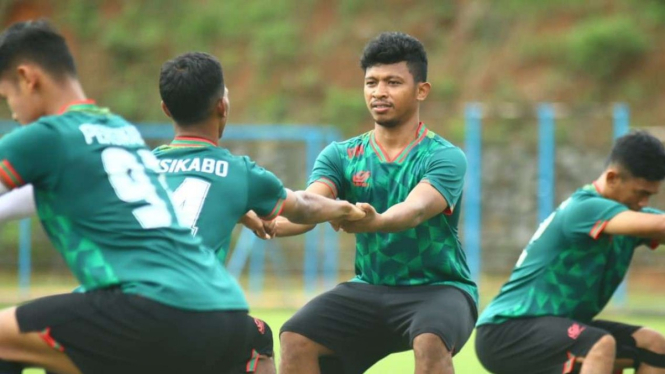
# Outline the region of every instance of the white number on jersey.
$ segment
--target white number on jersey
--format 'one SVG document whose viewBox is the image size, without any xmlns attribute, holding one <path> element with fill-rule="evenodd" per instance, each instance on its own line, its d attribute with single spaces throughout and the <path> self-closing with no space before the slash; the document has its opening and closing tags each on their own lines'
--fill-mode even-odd
<svg viewBox="0 0 665 374">
<path fill-rule="evenodd" d="M 192 235 L 196 235 L 198 228 L 196 225 L 210 187 L 210 183 L 200 178 L 186 177 L 174 192 L 173 199 L 177 210 L 179 210 L 180 220 L 185 227 L 190 227 L 192 231 Z"/>
<path fill-rule="evenodd" d="M 102 162 L 110 183 L 119 199 L 127 203 L 146 202 L 147 204 L 133 210 L 133 214 L 143 229 L 151 229 L 170 226 L 173 218 L 168 209 L 166 202 L 160 198 L 155 187 L 145 172 L 146 167 L 155 170 L 149 157 L 144 154 L 150 154 L 148 150 L 139 151 L 140 161 L 130 152 L 121 148 L 110 147 L 105 149 L 102 153 Z"/>
<path fill-rule="evenodd" d="M 560 206 L 545 219 L 539 226 L 539 227 L 530 240 L 526 248 L 529 248 L 531 243 L 532 243 L 541 237 L 544 232 L 551 223 L 557 213 L 562 210 L 569 204 L 570 198 L 560 204 Z M 527 256 L 527 249 L 525 248 L 522 252 L 515 266 L 518 267 L 523 263 Z"/>
</svg>

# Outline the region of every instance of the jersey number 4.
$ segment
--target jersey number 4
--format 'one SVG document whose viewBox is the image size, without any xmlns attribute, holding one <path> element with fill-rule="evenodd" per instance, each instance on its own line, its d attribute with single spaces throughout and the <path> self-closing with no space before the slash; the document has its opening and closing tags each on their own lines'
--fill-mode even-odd
<svg viewBox="0 0 665 374">
<path fill-rule="evenodd" d="M 173 197 L 174 203 L 179 211 L 181 223 L 192 230 L 192 235 L 196 235 L 198 228 L 196 225 L 210 187 L 210 183 L 202 179 L 193 177 L 186 177 L 174 192 Z"/>
<path fill-rule="evenodd" d="M 131 211 L 143 229 L 151 229 L 171 226 L 173 218 L 166 202 L 160 197 L 155 186 L 146 172 L 146 168 L 158 173 L 158 161 L 150 151 L 146 150 L 137 151 L 139 158 L 125 149 L 121 148 L 107 148 L 101 154 L 102 162 L 110 183 L 119 199 L 127 203 L 134 203 L 145 202 L 142 206 L 136 208 Z M 160 179 L 160 183 L 165 187 L 164 181 Z"/>
</svg>

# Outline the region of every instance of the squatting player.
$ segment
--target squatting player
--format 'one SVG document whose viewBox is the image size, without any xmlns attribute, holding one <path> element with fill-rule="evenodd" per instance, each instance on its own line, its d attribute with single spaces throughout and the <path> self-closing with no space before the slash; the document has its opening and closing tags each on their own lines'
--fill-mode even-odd
<svg viewBox="0 0 665 374">
<path fill-rule="evenodd" d="M 0 193 L 29 183 L 33 185 L 38 214 L 47 233 L 79 281 L 88 292 L 52 296 L 0 312 L 0 373 L 20 373 L 24 366 L 39 366 L 58 373 L 224 373 L 245 372 L 256 355 L 253 349 L 257 322 L 247 314 L 248 306 L 238 285 L 219 263 L 213 251 L 203 246 L 179 220 L 159 168 L 159 162 L 146 147 L 137 129 L 121 118 L 87 100 L 78 80 L 73 59 L 63 38 L 44 21 L 15 23 L 0 36 L 0 96 L 6 99 L 16 120 L 25 126 L 0 139 Z"/>
<path fill-rule="evenodd" d="M 364 218 L 364 212 L 350 204 L 325 198 L 317 195 L 300 191 L 294 192 L 284 188 L 280 180 L 272 173 L 258 166 L 248 156 L 235 156 L 227 150 L 218 147 L 218 140 L 222 135 L 230 109 L 228 91 L 225 87 L 221 65 L 214 57 L 204 53 L 187 53 L 165 63 L 162 68 L 160 78 L 160 91 L 163 102 L 162 107 L 165 113 L 175 120 L 176 137 L 170 144 L 157 148 L 154 152 L 159 160 L 162 172 L 166 173 L 167 182 L 174 191 L 174 200 L 181 209 L 185 223 L 209 247 L 222 252 L 221 258 L 226 257 L 232 231 L 237 221 L 252 209 L 264 220 L 271 221 L 279 215 L 301 222 L 317 223 L 332 220 Z M 261 355 L 261 360 L 269 361 L 266 372 L 274 372 L 272 334 L 264 322 L 258 321 L 259 331 L 255 351 Z"/>
<path fill-rule="evenodd" d="M 466 161 L 460 149 L 428 129 L 419 119 L 419 106 L 431 90 L 427 80 L 427 56 L 422 44 L 411 36 L 400 33 L 382 33 L 365 47 L 361 62 L 364 73 L 364 91 L 366 103 L 375 122 L 374 130 L 346 141 L 329 145 L 318 157 L 307 190 L 328 197 L 373 204 L 361 204 L 367 215 L 363 220 L 342 223 L 343 230 L 356 233 L 356 277 L 317 297 L 307 304 L 283 326 L 280 337 L 282 350 L 280 372 L 284 374 L 321 372 L 328 373 L 361 373 L 390 353 L 414 349 L 417 373 L 453 373 L 452 356 L 462 348 L 472 332 L 476 319 L 477 288 L 471 278 L 457 232 Z M 277 236 L 300 234 L 312 227 L 291 224 L 281 218 L 277 223 Z"/>
<path fill-rule="evenodd" d="M 626 273 L 636 247 L 643 245 L 655 246 L 665 241 L 665 214 L 646 207 L 650 197 L 657 193 L 665 176 L 665 149 L 659 140 L 644 132 L 635 132 L 618 139 L 611 152 L 606 169 L 596 181 L 578 190 L 558 207 L 540 226 L 520 256 L 509 280 L 479 318 L 476 340 L 476 350 L 481 363 L 494 374 L 512 373 L 555 374 L 577 372 L 580 365 L 582 374 L 610 374 L 616 368 L 635 366 L 638 374 L 665 373 L 665 338 L 657 332 L 644 327 L 595 319 L 610 299 Z"/>
</svg>

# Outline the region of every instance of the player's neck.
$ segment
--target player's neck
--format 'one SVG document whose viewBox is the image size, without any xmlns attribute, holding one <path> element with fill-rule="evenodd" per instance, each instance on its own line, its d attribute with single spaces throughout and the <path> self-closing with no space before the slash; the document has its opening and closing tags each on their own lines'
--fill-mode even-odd
<svg viewBox="0 0 665 374">
<path fill-rule="evenodd" d="M 209 141 L 215 144 L 219 144 L 218 134 L 216 129 L 212 130 L 209 126 L 207 127 L 195 125 L 184 127 L 176 124 L 175 129 L 175 137 L 190 137 L 204 139 Z"/>
<path fill-rule="evenodd" d="M 374 135 L 375 139 L 388 153 L 399 152 L 402 150 L 416 138 L 419 125 L 419 120 L 416 118 L 393 127 L 386 127 L 376 124 L 374 128 Z"/>
<path fill-rule="evenodd" d="M 606 175 L 604 174 L 592 183 L 598 193 L 604 197 L 608 197 L 605 195 L 606 189 Z"/>
<path fill-rule="evenodd" d="M 86 96 L 78 80 L 74 79 L 67 79 L 65 83 L 59 82 L 48 82 L 49 89 L 44 91 L 45 93 L 45 102 L 48 103 L 46 110 L 48 115 L 54 115 L 59 114 L 66 108 L 73 103 L 80 102 L 86 100 Z"/>
</svg>

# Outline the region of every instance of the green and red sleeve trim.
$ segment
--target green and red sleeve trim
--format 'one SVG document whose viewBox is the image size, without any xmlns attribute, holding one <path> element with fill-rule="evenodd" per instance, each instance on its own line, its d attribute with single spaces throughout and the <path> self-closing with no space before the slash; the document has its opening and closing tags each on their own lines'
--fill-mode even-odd
<svg viewBox="0 0 665 374">
<path fill-rule="evenodd" d="M 266 216 L 261 216 L 260 218 L 265 221 L 270 221 L 278 217 L 281 213 L 283 209 L 285 199 L 279 199 L 270 214 Z"/>
<path fill-rule="evenodd" d="M 327 186 L 330 190 L 333 196 L 333 199 L 336 199 L 338 195 L 338 189 L 336 185 L 333 181 L 328 178 L 324 177 L 320 178 L 313 182 L 316 183 L 321 183 Z"/>
<path fill-rule="evenodd" d="M 596 222 L 596 223 L 592 228 L 589 234 L 593 239 L 598 239 L 607 225 L 609 221 L 604 221 L 600 220 Z"/>
<path fill-rule="evenodd" d="M 246 372 L 249 373 L 254 373 L 258 367 L 259 358 L 260 356 L 258 352 L 256 350 L 252 349 L 251 356 L 246 365 Z"/>
<path fill-rule="evenodd" d="M 9 161 L 6 159 L 0 162 L 0 180 L 4 184 L 9 188 L 13 189 L 21 186 L 25 184 L 24 180 L 21 177 L 16 171 Z"/>
</svg>

